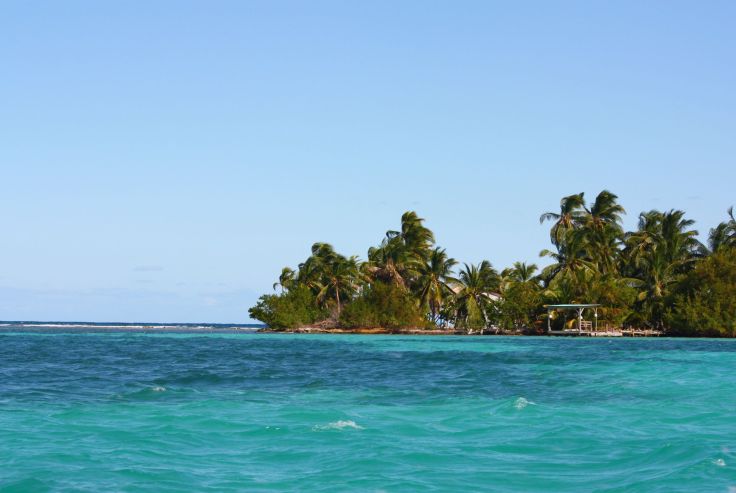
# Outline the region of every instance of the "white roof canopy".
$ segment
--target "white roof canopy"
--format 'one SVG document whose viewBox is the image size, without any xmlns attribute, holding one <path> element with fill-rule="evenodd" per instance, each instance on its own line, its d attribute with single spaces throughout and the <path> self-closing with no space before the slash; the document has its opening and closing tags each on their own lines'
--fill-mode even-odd
<svg viewBox="0 0 736 493">
<path fill-rule="evenodd" d="M 559 309 L 569 309 L 569 310 L 585 308 L 591 308 L 600 307 L 600 304 L 553 304 L 544 306 L 548 309 L 546 310 Z"/>
</svg>

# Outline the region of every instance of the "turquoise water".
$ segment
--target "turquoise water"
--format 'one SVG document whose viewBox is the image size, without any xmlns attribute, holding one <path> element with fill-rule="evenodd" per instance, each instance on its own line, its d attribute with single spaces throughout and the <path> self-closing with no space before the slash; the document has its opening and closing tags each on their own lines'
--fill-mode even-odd
<svg viewBox="0 0 736 493">
<path fill-rule="evenodd" d="M 736 492 L 736 341 L 718 340 L 356 336 L 105 332 L 101 333 L 37 333 L 5 331 L 0 336 L 0 491 L 152 491 L 509 491 Z"/>
</svg>

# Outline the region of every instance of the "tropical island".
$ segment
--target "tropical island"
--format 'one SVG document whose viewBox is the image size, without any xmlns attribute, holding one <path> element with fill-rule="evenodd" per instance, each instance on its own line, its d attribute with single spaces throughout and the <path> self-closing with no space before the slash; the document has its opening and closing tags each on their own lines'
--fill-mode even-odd
<svg viewBox="0 0 736 493">
<path fill-rule="evenodd" d="M 539 256 L 552 260 L 545 268 L 519 261 L 499 272 L 490 261 L 461 265 L 436 243 L 434 235 L 415 211 L 403 213 L 399 230 L 388 230 L 379 245 L 368 248 L 366 260 L 337 253 L 329 243 L 314 243 L 310 256 L 295 269 L 285 267 L 274 286 L 280 293 L 262 295 L 249 312 L 251 318 L 262 321 L 273 331 L 507 334 L 544 334 L 550 329 L 561 331 L 577 322 L 552 307 L 574 304 L 596 305 L 597 327 L 646 329 L 673 336 L 735 337 L 736 329 L 736 223 L 732 207 L 728 212 L 728 218 L 709 231 L 707 245 L 698 240 L 698 232 L 682 210 L 641 212 L 636 231 L 625 231 L 621 221 L 625 212 L 616 195 L 604 189 L 589 204 L 581 193 L 563 197 L 558 212 L 545 212 L 539 222 L 550 223 L 550 248 L 542 250 Z"/>
</svg>

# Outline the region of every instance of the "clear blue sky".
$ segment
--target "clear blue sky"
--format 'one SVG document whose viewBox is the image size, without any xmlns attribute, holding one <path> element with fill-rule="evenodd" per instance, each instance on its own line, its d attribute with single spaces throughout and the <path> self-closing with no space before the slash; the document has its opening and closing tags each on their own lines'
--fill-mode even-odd
<svg viewBox="0 0 736 493">
<path fill-rule="evenodd" d="M 342 253 L 363 255 L 409 209 L 417 210 L 452 256 L 468 263 L 487 258 L 500 269 L 517 260 L 539 262 L 538 251 L 548 246 L 548 226 L 539 226 L 540 212 L 557 209 L 561 196 L 582 191 L 592 196 L 605 187 L 618 194 L 629 213 L 625 225 L 633 227 L 641 210 L 683 208 L 705 234 L 736 201 L 736 1 L 590 2 L 323 2 L 233 2 L 70 2 L 6 1 L 0 7 L 0 227 L 0 319 L 247 322 L 247 309 L 261 292 L 268 292 L 282 266 L 303 261 L 314 241 L 332 242 Z"/>
</svg>

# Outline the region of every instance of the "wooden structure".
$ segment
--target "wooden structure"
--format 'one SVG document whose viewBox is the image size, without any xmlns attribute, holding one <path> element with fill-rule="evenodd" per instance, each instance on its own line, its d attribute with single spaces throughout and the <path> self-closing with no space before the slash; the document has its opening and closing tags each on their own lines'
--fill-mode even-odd
<svg viewBox="0 0 736 493">
<path fill-rule="evenodd" d="M 611 330 L 607 328 L 601 331 L 598 330 L 598 308 L 602 305 L 598 304 L 554 304 L 552 305 L 546 305 L 547 311 L 547 333 L 551 335 L 582 336 L 601 336 L 614 337 L 623 335 L 622 330 Z M 564 328 L 561 330 L 552 330 L 551 323 L 551 316 L 553 311 L 574 311 L 576 315 L 576 327 L 571 329 Z M 584 320 L 584 314 L 586 310 L 593 310 L 593 320 Z"/>
<path fill-rule="evenodd" d="M 598 308 L 602 305 L 598 304 L 554 304 L 545 306 L 547 310 L 547 334 L 552 335 L 575 336 L 602 337 L 620 337 L 624 336 L 633 337 L 655 337 L 663 335 L 662 331 L 650 329 L 633 329 L 611 328 L 607 326 L 599 331 L 598 322 Z M 553 311 L 574 311 L 576 315 L 576 323 L 574 328 L 569 329 L 564 327 L 560 330 L 552 330 L 551 325 L 551 315 Z M 585 320 L 583 316 L 585 311 L 590 309 L 593 311 L 593 321 Z"/>
</svg>

